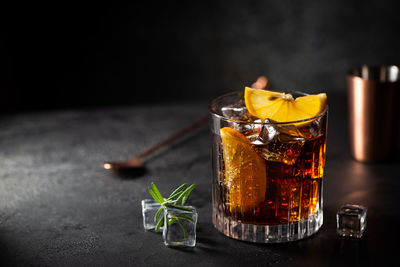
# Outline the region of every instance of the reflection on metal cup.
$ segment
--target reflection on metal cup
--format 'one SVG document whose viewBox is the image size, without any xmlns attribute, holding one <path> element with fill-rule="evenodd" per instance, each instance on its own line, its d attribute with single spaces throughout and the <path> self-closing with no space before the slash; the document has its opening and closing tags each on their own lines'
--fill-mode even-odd
<svg viewBox="0 0 400 267">
<path fill-rule="evenodd" d="M 389 158 L 396 148 L 396 133 L 398 125 L 398 116 L 396 114 L 400 107 L 395 105 L 399 95 L 399 67 L 393 65 L 389 66 L 364 66 L 350 70 L 347 75 L 347 81 L 349 116 L 349 127 L 351 154 L 356 160 L 364 162 L 374 162 L 386 160 Z"/>
</svg>

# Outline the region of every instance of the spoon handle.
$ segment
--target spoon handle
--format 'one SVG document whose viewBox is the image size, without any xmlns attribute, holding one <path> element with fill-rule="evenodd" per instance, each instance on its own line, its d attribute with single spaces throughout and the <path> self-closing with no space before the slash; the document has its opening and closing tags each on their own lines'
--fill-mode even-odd
<svg viewBox="0 0 400 267">
<path fill-rule="evenodd" d="M 195 122 L 183 129 L 182 129 L 174 134 L 168 138 L 153 146 L 148 149 L 136 157 L 140 158 L 143 158 L 153 153 L 166 145 L 167 145 L 173 142 L 183 136 L 191 132 L 204 124 L 208 121 L 208 116 L 206 116 Z"/>
</svg>

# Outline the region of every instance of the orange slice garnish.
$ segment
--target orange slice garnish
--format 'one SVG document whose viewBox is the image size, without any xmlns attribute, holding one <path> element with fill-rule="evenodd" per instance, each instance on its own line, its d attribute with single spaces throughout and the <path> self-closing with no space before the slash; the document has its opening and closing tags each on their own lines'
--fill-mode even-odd
<svg viewBox="0 0 400 267">
<path fill-rule="evenodd" d="M 245 104 L 250 114 L 264 121 L 267 118 L 276 122 L 289 122 L 302 120 L 314 117 L 324 111 L 327 103 L 327 97 L 325 93 L 313 95 L 309 95 L 298 97 L 295 100 L 292 95 L 283 93 L 245 87 Z"/>
</svg>

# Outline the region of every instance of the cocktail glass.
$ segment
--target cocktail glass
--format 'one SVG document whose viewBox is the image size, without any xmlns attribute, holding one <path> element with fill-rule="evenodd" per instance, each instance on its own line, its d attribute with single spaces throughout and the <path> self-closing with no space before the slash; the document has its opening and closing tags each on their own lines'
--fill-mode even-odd
<svg viewBox="0 0 400 267">
<path fill-rule="evenodd" d="M 269 121 L 263 121 L 250 115 L 245 106 L 243 93 L 229 93 L 213 100 L 210 104 L 210 128 L 212 140 L 212 152 L 213 176 L 212 191 L 213 213 L 213 224 L 219 231 L 228 236 L 236 239 L 254 242 L 273 243 L 292 241 L 304 238 L 317 232 L 323 223 L 323 176 L 325 161 L 328 107 L 315 117 L 299 121 L 280 123 Z M 301 93 L 292 93 L 294 97 L 306 95 Z"/>
</svg>

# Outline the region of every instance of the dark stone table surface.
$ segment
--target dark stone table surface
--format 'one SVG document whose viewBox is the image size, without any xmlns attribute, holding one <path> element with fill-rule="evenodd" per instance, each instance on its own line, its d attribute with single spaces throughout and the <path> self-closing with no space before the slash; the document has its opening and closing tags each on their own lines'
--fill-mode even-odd
<svg viewBox="0 0 400 267">
<path fill-rule="evenodd" d="M 346 121 L 345 97 L 338 95 L 329 97 L 330 105 L 326 173 L 324 180 L 324 225 L 316 235 L 301 241 L 279 244 L 253 244 L 227 238 L 214 229 L 211 222 L 211 178 L 210 143 L 207 125 L 148 159 L 145 171 L 118 173 L 101 169 L 101 162 L 109 160 L 124 160 L 152 145 L 207 113 L 207 103 L 181 103 L 74 110 L 39 112 L 2 116 L 0 122 L 0 265 L 67 266 L 325 266 L 396 265 L 395 260 L 398 252 L 400 211 L 397 202 L 400 198 L 400 184 L 399 157 L 389 163 L 365 164 L 354 162 L 349 155 Z M 140 200 L 149 197 L 147 188 L 152 181 L 156 182 L 162 192 L 167 192 L 184 182 L 198 184 L 190 202 L 197 207 L 199 214 L 199 225 L 197 245 L 194 249 L 180 249 L 164 247 L 161 234 L 143 231 Z M 338 208 L 345 203 L 358 203 L 368 207 L 368 222 L 365 236 L 359 240 L 344 239 L 337 236 L 335 215 Z"/>
</svg>

